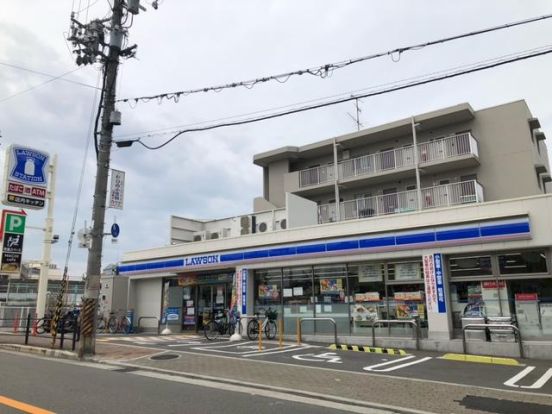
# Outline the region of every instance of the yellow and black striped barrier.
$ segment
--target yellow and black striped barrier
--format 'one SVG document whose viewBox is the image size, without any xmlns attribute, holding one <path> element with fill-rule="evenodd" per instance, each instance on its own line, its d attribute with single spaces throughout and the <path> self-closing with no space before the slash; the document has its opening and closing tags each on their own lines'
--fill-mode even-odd
<svg viewBox="0 0 552 414">
<path fill-rule="evenodd" d="M 336 350 L 340 350 L 360 352 L 376 353 L 380 354 L 397 355 L 407 355 L 406 351 L 401 349 L 387 348 L 375 347 L 363 346 L 340 344 L 342 345 L 331 344 L 328 349 Z"/>
</svg>

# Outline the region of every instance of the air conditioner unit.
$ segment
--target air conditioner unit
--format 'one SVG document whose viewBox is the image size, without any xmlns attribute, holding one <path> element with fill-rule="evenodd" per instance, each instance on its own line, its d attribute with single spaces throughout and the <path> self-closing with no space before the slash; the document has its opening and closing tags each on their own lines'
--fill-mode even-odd
<svg viewBox="0 0 552 414">
<path fill-rule="evenodd" d="M 200 231 L 198 232 L 194 232 L 193 235 L 193 241 L 201 241 L 210 239 L 211 234 L 210 233 L 209 231 Z"/>
<path fill-rule="evenodd" d="M 219 237 L 219 232 L 214 232 L 210 234 L 209 239 L 218 239 Z"/>
<path fill-rule="evenodd" d="M 259 223 L 257 229 L 259 230 L 257 231 L 262 233 L 267 231 L 268 230 L 268 226 L 267 223 L 263 222 Z"/>
<path fill-rule="evenodd" d="M 287 219 L 282 219 L 279 223 L 279 228 L 283 230 L 287 229 Z"/>
</svg>

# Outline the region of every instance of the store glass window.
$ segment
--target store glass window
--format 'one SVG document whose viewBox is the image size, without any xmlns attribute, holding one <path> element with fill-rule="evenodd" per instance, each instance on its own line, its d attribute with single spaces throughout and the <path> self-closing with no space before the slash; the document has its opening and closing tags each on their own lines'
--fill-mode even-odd
<svg viewBox="0 0 552 414">
<path fill-rule="evenodd" d="M 491 256 L 470 256 L 466 257 L 453 257 L 449 259 L 450 274 L 451 278 L 457 277 L 476 276 L 492 276 L 492 271 Z"/>
<path fill-rule="evenodd" d="M 499 261 L 500 273 L 502 275 L 517 274 L 540 273 L 547 273 L 546 255 L 544 251 L 529 251 L 525 252 L 520 252 L 503 254 L 498 256 Z"/>
<path fill-rule="evenodd" d="M 371 323 L 378 319 L 388 319 L 385 290 L 384 275 L 384 264 L 379 262 L 349 265 L 348 269 L 350 294 L 349 298 L 351 318 L 350 321 L 352 334 L 357 335 L 371 335 Z"/>
<path fill-rule="evenodd" d="M 508 306 L 508 298 L 506 288 L 506 283 L 503 281 L 490 280 L 484 281 L 454 282 L 450 284 L 451 309 L 453 320 L 453 326 L 461 335 L 462 323 L 462 319 L 465 319 L 464 324 L 471 323 L 481 323 L 485 321 L 478 321 L 475 319 L 497 316 L 504 316 Z M 473 319 L 468 322 L 467 319 Z"/>
<path fill-rule="evenodd" d="M 312 280 L 313 276 L 312 271 L 312 267 L 307 267 L 283 268 L 283 285 L 282 289 L 283 303 L 284 333 L 296 332 L 296 319 L 302 317 L 314 317 L 313 284 Z M 303 332 L 308 334 L 313 332 L 313 324 L 305 326 Z"/>
<path fill-rule="evenodd" d="M 423 333 L 427 331 L 427 317 L 425 299 L 425 290 L 423 282 L 418 283 L 398 284 L 387 285 L 389 315 L 390 319 L 418 319 Z M 400 329 L 406 328 L 409 332 L 406 334 L 410 334 L 411 327 L 406 325 Z"/>
<path fill-rule="evenodd" d="M 279 315 L 281 315 L 282 289 L 282 269 L 278 268 L 279 269 L 257 270 L 255 272 L 254 286 L 255 296 L 254 312 L 263 314 L 266 309 L 270 308 L 277 311 Z"/>
<path fill-rule="evenodd" d="M 508 311 L 515 319 L 521 332 L 522 337 L 526 339 L 552 339 L 552 277 L 538 279 L 512 280 L 506 281 L 507 294 L 509 304 Z"/>
<path fill-rule="evenodd" d="M 347 300 L 347 270 L 345 264 L 335 264 L 337 265 L 314 266 L 314 290 L 315 312 L 316 317 L 331 317 L 336 322 L 338 332 L 343 333 L 349 333 L 349 312 Z M 316 333 L 333 333 L 334 329 L 330 322 L 326 321 L 316 322 Z"/>
</svg>

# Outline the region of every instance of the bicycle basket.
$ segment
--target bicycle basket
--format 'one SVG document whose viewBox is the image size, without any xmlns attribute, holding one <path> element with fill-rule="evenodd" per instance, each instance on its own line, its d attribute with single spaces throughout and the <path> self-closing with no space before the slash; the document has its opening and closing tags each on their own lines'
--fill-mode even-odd
<svg viewBox="0 0 552 414">
<path fill-rule="evenodd" d="M 269 309 L 265 311 L 265 314 L 268 319 L 272 321 L 277 319 L 278 315 L 278 312 L 275 310 Z"/>
</svg>

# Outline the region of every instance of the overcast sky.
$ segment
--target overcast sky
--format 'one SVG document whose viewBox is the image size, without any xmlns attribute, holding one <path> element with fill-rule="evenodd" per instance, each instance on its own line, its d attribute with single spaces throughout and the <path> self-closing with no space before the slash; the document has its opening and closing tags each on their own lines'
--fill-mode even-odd
<svg viewBox="0 0 552 414">
<path fill-rule="evenodd" d="M 122 98 L 203 87 L 259 77 L 334 62 L 546 14 L 552 13 L 550 0 L 377 1 L 359 0 L 222 0 L 214 1 L 162 0 L 157 11 L 147 4 L 148 11 L 135 16 L 128 41 L 139 46 L 136 58 L 124 61 L 121 67 L 117 95 Z M 254 124 L 185 135 L 159 151 L 149 151 L 138 145 L 113 151 L 111 167 L 126 171 L 125 210 L 109 210 L 106 215 L 106 227 L 116 220 L 122 229 L 117 245 L 105 238 L 103 265 L 119 261 L 123 252 L 168 244 L 170 214 L 202 219 L 220 218 L 252 212 L 252 198 L 262 195 L 262 168 L 252 165 L 253 154 L 288 145 L 301 145 L 355 131 L 356 126 L 347 113 L 355 112 L 352 102 Z M 108 0 L 0 0 L 0 125 L 2 149 L 13 142 L 59 154 L 57 196 L 55 202 L 55 230 L 61 241 L 53 247 L 54 262 L 63 268 L 91 117 L 94 110 L 95 89 L 57 80 L 23 93 L 19 93 L 47 81 L 48 77 L 5 66 L 15 65 L 57 76 L 77 68 L 65 39 L 72 7 L 83 9 L 79 21 L 108 15 Z M 304 76 L 292 78 L 286 83 L 265 83 L 250 90 L 243 88 L 181 97 L 180 103 L 119 104 L 123 122 L 115 131 L 115 137 L 132 136 L 269 109 L 359 90 L 551 44 L 552 19 L 404 53 L 398 62 L 383 58 L 350 66 L 325 79 Z M 467 101 L 475 110 L 524 98 L 548 137 L 552 137 L 551 76 L 552 54 L 482 72 L 367 99 L 361 103 L 361 120 L 365 128 Z M 77 230 L 90 222 L 96 158 L 91 146 L 86 159 L 85 181 L 80 202 Z M 29 229 L 25 238 L 24 259 L 41 258 L 43 232 Z M 69 269 L 72 277 L 80 277 L 86 269 L 87 251 L 74 246 Z M 64 78 L 96 86 L 98 65 L 82 67 Z M 43 226 L 46 211 L 29 211 L 28 226 Z M 149 145 L 161 143 L 171 135 L 144 138 Z"/>
</svg>

